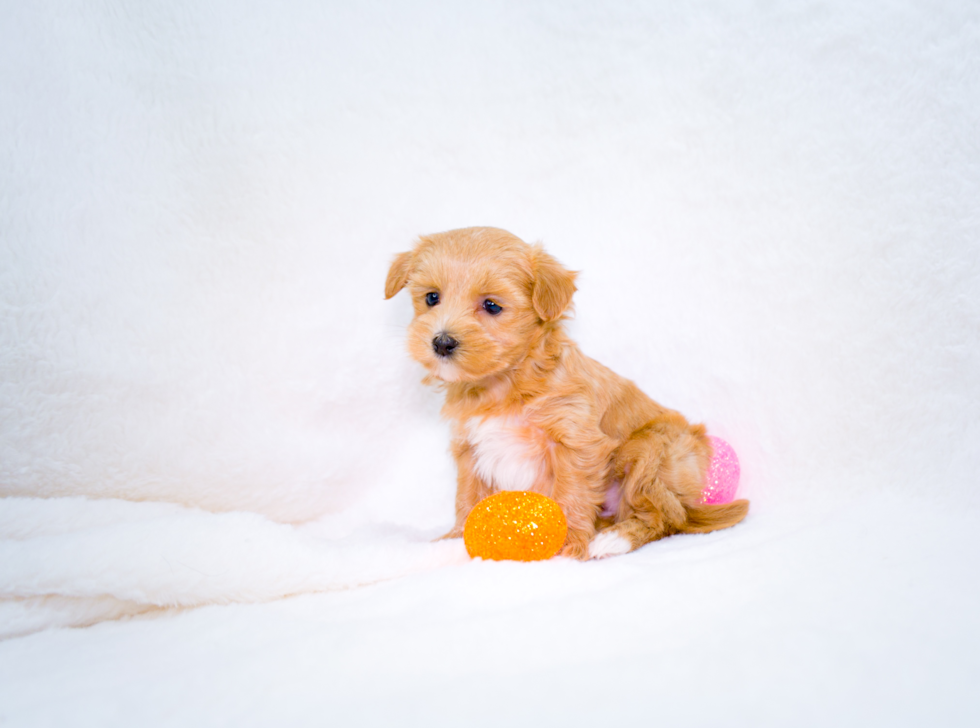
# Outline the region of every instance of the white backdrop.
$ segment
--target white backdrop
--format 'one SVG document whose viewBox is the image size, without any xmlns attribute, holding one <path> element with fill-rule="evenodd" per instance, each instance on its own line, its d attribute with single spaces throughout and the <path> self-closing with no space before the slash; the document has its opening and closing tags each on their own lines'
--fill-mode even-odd
<svg viewBox="0 0 980 728">
<path fill-rule="evenodd" d="M 2 448 L 0 486 L 7 495 L 85 495 L 170 500 L 216 509 L 253 509 L 284 520 L 302 520 L 344 507 L 381 488 L 387 498 L 445 502 L 451 474 L 434 418 L 438 397 L 423 391 L 398 342 L 409 304 L 380 300 L 387 261 L 420 233 L 473 224 L 493 224 L 545 243 L 566 265 L 583 271 L 575 333 L 587 351 L 734 442 L 744 458 L 747 492 L 763 504 L 807 489 L 905 487 L 973 497 L 980 388 L 978 229 L 980 90 L 975 10 L 967 3 L 849 8 L 810 2 L 761 10 L 751 3 L 565 5 L 546 3 L 291 3 L 275 13 L 263 4 L 178 2 L 7 7 L 2 28 Z"/>
<path fill-rule="evenodd" d="M 6 3 L 0 11 L 0 494 L 13 498 L 79 496 L 173 503 L 213 511 L 251 511 L 288 524 L 318 519 L 326 534 L 343 521 L 438 531 L 451 523 L 454 479 L 437 393 L 425 390 L 402 344 L 410 307 L 405 297 L 382 301 L 387 263 L 418 234 L 471 225 L 498 225 L 545 247 L 581 275 L 573 333 L 586 351 L 734 444 L 743 461 L 743 494 L 754 501 L 750 524 L 785 523 L 793 513 L 916 497 L 938 510 L 976 512 L 980 427 L 980 16 L 976 3 L 695 2 L 249 2 L 176 0 L 165 3 Z"/>
</svg>

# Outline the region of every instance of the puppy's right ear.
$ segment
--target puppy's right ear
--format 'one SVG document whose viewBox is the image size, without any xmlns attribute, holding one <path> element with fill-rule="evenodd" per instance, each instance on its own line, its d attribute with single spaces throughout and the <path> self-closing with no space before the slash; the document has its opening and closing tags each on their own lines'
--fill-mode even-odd
<svg viewBox="0 0 980 728">
<path fill-rule="evenodd" d="M 397 255 L 392 264 L 387 277 L 385 288 L 385 298 L 389 299 L 395 295 L 404 288 L 407 283 L 411 270 L 414 257 L 414 253 L 410 251 Z"/>
</svg>

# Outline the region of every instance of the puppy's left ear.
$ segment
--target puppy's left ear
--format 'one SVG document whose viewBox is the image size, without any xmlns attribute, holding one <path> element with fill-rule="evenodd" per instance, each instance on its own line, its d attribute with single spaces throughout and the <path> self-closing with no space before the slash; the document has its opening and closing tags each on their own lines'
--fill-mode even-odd
<svg viewBox="0 0 980 728">
<path fill-rule="evenodd" d="M 546 322 L 558 320 L 570 305 L 576 288 L 574 281 L 577 274 L 564 268 L 556 259 L 537 246 L 533 252 L 534 278 L 532 297 L 532 304 L 541 319 Z"/>
<path fill-rule="evenodd" d="M 397 255 L 392 264 L 387 277 L 385 288 L 385 298 L 389 299 L 395 295 L 404 288 L 407 283 L 412 268 L 414 257 L 414 253 L 411 251 Z"/>
</svg>

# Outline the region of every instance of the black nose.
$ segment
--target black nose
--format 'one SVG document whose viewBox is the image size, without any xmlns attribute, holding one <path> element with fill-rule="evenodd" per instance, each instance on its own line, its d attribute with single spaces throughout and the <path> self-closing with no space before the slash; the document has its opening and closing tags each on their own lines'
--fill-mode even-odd
<svg viewBox="0 0 980 728">
<path fill-rule="evenodd" d="M 453 351 L 457 347 L 459 342 L 447 334 L 442 333 L 433 338 L 433 347 L 438 356 L 445 357 L 451 356 Z"/>
</svg>

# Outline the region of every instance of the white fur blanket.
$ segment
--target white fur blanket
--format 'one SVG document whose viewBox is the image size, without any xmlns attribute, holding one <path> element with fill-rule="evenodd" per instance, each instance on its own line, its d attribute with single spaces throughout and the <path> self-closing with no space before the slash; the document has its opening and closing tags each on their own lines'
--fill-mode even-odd
<svg viewBox="0 0 980 728">
<path fill-rule="evenodd" d="M 975 725 L 979 653 L 980 292 L 980 5 L 974 2 L 563 3 L 535 0 L 240 3 L 236 0 L 115 0 L 98 3 L 5 2 L 0 10 L 0 633 L 0 673 L 0 725 L 450 725 L 662 723 L 670 725 Z M 572 333 L 585 352 L 734 444 L 742 461 L 749 520 L 729 532 L 669 539 L 623 557 L 595 563 L 469 563 L 459 543 L 429 543 L 452 519 L 453 469 L 436 393 L 423 389 L 401 341 L 412 309 L 405 297 L 381 300 L 387 263 L 417 234 L 476 224 L 496 224 L 545 247 L 580 276 Z M 552 691 L 535 707 L 528 684 Z"/>
<path fill-rule="evenodd" d="M 79 626 L 160 609 L 240 602 L 259 602 L 302 593 L 342 589 L 399 577 L 468 559 L 459 541 L 431 543 L 422 535 L 391 527 L 351 532 L 350 524 L 331 523 L 326 519 L 299 526 L 275 523 L 257 514 L 238 512 L 217 514 L 171 504 L 113 500 L 0 498 L 0 638 L 20 635 L 53 626 Z"/>
</svg>

